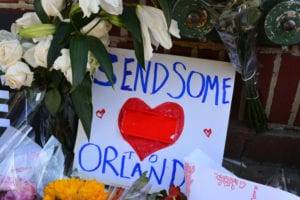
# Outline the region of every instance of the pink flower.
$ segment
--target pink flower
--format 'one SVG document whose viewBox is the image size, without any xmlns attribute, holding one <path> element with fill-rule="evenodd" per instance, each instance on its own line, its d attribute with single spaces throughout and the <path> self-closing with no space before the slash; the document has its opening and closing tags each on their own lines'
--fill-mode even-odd
<svg viewBox="0 0 300 200">
<path fill-rule="evenodd" d="M 15 180 L 15 188 L 16 189 L 7 191 L 1 198 L 0 196 L 0 200 L 33 200 L 35 199 L 37 194 L 35 185 L 32 183 L 28 181 L 24 181 L 19 179 L 17 180 Z"/>
</svg>

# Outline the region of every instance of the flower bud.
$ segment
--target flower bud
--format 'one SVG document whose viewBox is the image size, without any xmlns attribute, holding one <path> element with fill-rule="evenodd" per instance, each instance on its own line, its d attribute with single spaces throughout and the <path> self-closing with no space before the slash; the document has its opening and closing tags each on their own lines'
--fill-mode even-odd
<svg viewBox="0 0 300 200">
<path fill-rule="evenodd" d="M 54 25 L 50 24 L 35 24 L 37 25 L 33 25 L 27 28 L 25 28 L 20 30 L 19 35 L 24 38 L 39 38 L 54 34 L 56 29 L 56 27 Z"/>
</svg>

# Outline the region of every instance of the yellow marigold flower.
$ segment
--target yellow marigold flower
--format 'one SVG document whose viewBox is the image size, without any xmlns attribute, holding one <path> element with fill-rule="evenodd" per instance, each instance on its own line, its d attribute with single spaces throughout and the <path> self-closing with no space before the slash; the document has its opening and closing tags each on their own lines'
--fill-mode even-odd
<svg viewBox="0 0 300 200">
<path fill-rule="evenodd" d="M 93 180 L 92 181 L 88 181 L 72 178 L 73 179 L 68 179 L 58 180 L 51 183 L 46 187 L 44 191 L 45 195 L 44 196 L 44 200 L 106 200 L 108 196 L 109 195 L 105 192 L 105 188 L 104 185 Z"/>
<path fill-rule="evenodd" d="M 86 181 L 84 185 L 80 188 L 78 195 L 79 199 L 82 200 L 105 200 L 108 198 L 108 194 L 105 192 L 105 188 L 103 184 L 96 182 L 98 181 L 92 180 L 94 181 Z"/>
</svg>

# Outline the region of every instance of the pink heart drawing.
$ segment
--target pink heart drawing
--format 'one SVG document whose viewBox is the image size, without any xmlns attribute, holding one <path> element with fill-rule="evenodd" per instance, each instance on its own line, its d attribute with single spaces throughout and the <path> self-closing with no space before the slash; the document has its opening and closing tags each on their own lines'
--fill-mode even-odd
<svg viewBox="0 0 300 200">
<path fill-rule="evenodd" d="M 204 133 L 209 139 L 212 134 L 212 129 L 211 128 L 207 128 L 203 130 Z"/>
<path fill-rule="evenodd" d="M 100 109 L 102 110 L 99 110 L 96 112 L 96 116 L 101 119 L 102 119 L 104 115 L 106 112 L 106 110 L 104 109 Z"/>
</svg>

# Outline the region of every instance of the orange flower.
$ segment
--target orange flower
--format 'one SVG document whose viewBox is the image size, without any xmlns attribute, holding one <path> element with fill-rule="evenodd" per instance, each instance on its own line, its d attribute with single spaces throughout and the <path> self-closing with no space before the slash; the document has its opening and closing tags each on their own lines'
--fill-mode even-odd
<svg viewBox="0 0 300 200">
<path fill-rule="evenodd" d="M 59 180 L 52 182 L 45 188 L 44 193 L 44 200 L 106 200 L 108 197 L 108 195 L 103 184 L 98 182 L 94 180 L 82 180 L 74 178 L 70 179 L 67 179 Z"/>
</svg>

